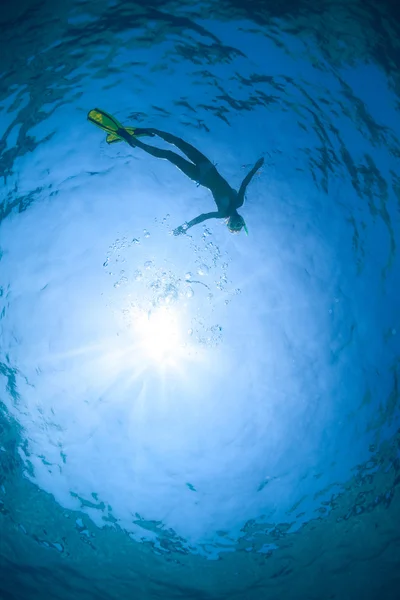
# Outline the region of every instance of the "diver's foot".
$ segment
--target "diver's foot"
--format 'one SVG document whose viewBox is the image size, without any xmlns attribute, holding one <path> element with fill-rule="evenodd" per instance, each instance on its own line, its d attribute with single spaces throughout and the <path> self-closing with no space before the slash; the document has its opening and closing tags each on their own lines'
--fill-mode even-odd
<svg viewBox="0 0 400 600">
<path fill-rule="evenodd" d="M 140 135 L 145 136 L 154 137 L 155 135 L 155 134 L 151 129 L 145 128 L 134 128 L 134 136 Z"/>
</svg>

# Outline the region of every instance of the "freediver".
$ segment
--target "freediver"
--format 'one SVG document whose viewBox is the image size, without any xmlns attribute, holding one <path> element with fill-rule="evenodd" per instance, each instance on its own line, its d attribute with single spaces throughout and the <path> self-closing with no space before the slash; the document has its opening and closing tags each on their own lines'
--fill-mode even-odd
<svg viewBox="0 0 400 600">
<path fill-rule="evenodd" d="M 246 189 L 251 180 L 264 162 L 264 158 L 260 158 L 243 180 L 238 191 L 234 190 L 221 175 L 209 159 L 191 145 L 178 137 L 155 128 L 149 128 L 125 127 L 112 116 L 97 107 L 88 113 L 88 120 L 108 133 L 106 143 L 112 143 L 124 140 L 132 147 L 138 147 L 154 157 L 166 159 L 177 167 L 193 181 L 209 189 L 212 194 L 218 210 L 213 212 L 203 213 L 190 221 L 176 228 L 173 233 L 177 235 L 182 234 L 195 225 L 213 218 L 221 218 L 226 220 L 226 225 L 231 233 L 239 233 L 243 227 L 247 235 L 247 229 L 244 219 L 237 211 L 244 203 Z M 144 143 L 137 138 L 143 136 L 158 137 L 175 146 L 185 154 L 189 160 L 170 150 L 161 149 Z"/>
</svg>

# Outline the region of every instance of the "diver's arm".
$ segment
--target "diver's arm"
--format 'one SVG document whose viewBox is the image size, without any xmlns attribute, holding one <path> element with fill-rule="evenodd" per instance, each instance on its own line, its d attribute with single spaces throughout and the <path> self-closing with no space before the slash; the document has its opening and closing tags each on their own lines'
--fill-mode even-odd
<svg viewBox="0 0 400 600">
<path fill-rule="evenodd" d="M 238 192 L 238 198 L 239 202 L 237 208 L 241 207 L 244 202 L 244 198 L 246 189 L 251 180 L 256 173 L 263 164 L 265 159 L 262 157 L 256 163 L 249 173 L 247 174 L 242 183 Z"/>
<path fill-rule="evenodd" d="M 213 211 L 215 212 L 204 213 L 193 219 L 187 223 L 178 227 L 173 231 L 174 235 L 179 235 L 185 233 L 190 228 L 206 220 L 214 218 L 221 218 L 225 215 L 218 211 Z"/>
</svg>

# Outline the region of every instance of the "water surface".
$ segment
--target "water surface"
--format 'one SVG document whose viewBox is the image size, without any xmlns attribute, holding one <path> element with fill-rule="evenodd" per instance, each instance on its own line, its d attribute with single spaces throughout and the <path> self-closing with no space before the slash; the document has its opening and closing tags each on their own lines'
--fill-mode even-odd
<svg viewBox="0 0 400 600">
<path fill-rule="evenodd" d="M 399 586 L 399 446 L 400 268 L 398 251 L 400 198 L 399 25 L 391 4 L 327 1 L 315 9 L 313 3 L 167 2 L 26 2 L 9 6 L 1 17 L 0 191 L 0 591 L 2 599 L 116 599 L 129 597 L 175 599 L 397 599 Z M 174 237 L 174 228 L 215 207 L 210 191 L 195 184 L 172 165 L 122 143 L 107 145 L 104 134 L 86 121 L 87 112 L 98 105 L 127 125 L 158 128 L 179 136 L 203 152 L 236 190 L 252 165 L 262 156 L 266 163 L 249 186 L 242 210 L 250 235 L 231 235 L 222 220 L 212 220 Z"/>
</svg>

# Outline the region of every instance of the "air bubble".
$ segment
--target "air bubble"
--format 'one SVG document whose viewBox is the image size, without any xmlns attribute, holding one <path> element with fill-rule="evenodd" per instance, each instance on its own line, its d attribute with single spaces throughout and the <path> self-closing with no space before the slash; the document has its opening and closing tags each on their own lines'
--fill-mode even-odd
<svg viewBox="0 0 400 600">
<path fill-rule="evenodd" d="M 150 269 L 152 268 L 154 263 L 152 262 L 154 261 L 149 260 L 144 263 L 144 267 L 149 270 Z"/>
<path fill-rule="evenodd" d="M 157 280 L 152 281 L 150 285 L 150 288 L 154 290 L 159 290 L 161 286 L 161 283 L 159 279 L 155 279 Z"/>
<path fill-rule="evenodd" d="M 175 287 L 171 285 L 166 287 L 165 294 L 165 300 L 166 304 L 170 304 L 176 301 L 178 297 L 178 293 Z"/>
<path fill-rule="evenodd" d="M 197 270 L 198 275 L 203 276 L 208 274 L 209 273 L 209 269 L 207 265 L 203 264 Z"/>
<path fill-rule="evenodd" d="M 114 288 L 117 288 L 124 284 L 128 282 L 128 280 L 126 276 L 122 276 L 115 284 L 114 282 Z"/>
</svg>

